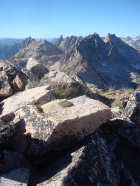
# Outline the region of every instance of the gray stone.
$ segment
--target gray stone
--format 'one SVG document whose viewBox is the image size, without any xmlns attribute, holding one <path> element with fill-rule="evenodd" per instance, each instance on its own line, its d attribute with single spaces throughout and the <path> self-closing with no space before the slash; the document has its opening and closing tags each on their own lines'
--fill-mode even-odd
<svg viewBox="0 0 140 186">
<path fill-rule="evenodd" d="M 3 186 L 22 186 L 20 185 L 24 186 L 27 186 L 28 184 L 29 174 L 30 176 L 29 170 L 24 168 L 20 168 L 22 169 L 18 169 L 11 172 L 3 175 L 1 176 L 0 177 L 0 185 Z"/>
<path fill-rule="evenodd" d="M 33 171 L 33 169 L 30 164 L 24 157 L 21 153 L 16 152 L 7 150 L 4 150 L 0 152 L 0 173 L 7 173 L 16 169 L 21 168 L 27 168 L 32 171 Z"/>
<path fill-rule="evenodd" d="M 8 78 L 5 72 L 4 71 L 0 71 L 0 97 L 5 97 L 9 96 L 13 94 L 13 91 L 10 84 L 9 83 Z"/>
<path fill-rule="evenodd" d="M 131 121 L 135 123 L 136 124 L 140 125 L 140 91 L 138 90 L 136 90 L 130 97 L 130 98 L 124 111 L 123 118 L 129 121 Z"/>
<path fill-rule="evenodd" d="M 112 120 L 114 121 L 109 121 L 101 126 L 88 138 L 81 144 L 70 152 L 64 157 L 52 165 L 31 178 L 30 180 L 30 184 L 40 186 L 52 186 L 56 185 L 61 186 L 73 186 L 71 185 L 80 186 L 86 186 L 84 185 L 93 186 L 93 185 L 116 186 L 132 185 L 136 186 L 140 185 L 139 172 L 139 165 L 140 167 L 139 158 L 140 152 L 131 141 L 135 142 L 131 138 L 132 128 L 135 128 L 133 136 L 137 136 L 139 142 L 139 134 L 140 130 L 137 126 L 125 121 L 121 120 Z M 125 135 L 126 134 L 128 140 L 126 140 Z"/>
</svg>

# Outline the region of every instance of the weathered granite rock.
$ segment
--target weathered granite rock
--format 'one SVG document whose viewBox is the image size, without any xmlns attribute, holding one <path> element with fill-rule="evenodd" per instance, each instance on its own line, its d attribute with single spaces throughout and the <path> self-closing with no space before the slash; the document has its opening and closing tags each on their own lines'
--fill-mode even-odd
<svg viewBox="0 0 140 186">
<path fill-rule="evenodd" d="M 14 112 L 20 108 L 21 107 L 25 105 L 36 105 L 40 106 L 46 103 L 55 99 L 53 92 L 50 89 L 49 91 L 49 86 L 44 86 L 42 87 L 38 87 L 21 92 L 18 93 L 6 99 L 0 103 L 0 117 L 1 117 L 12 112 Z"/>
<path fill-rule="evenodd" d="M 9 83 L 8 79 L 5 72 L 4 71 L 0 71 L 0 97 L 5 97 L 9 96 L 13 94 L 13 91 L 10 84 Z"/>
<path fill-rule="evenodd" d="M 63 107 L 64 102 L 61 100 L 55 100 L 42 106 L 42 108 L 37 108 L 34 106 L 25 106 L 16 112 L 15 113 L 15 117 L 13 121 L 15 124 L 15 129 L 18 135 L 23 134 L 31 135 L 31 139 L 29 140 L 27 145 L 26 152 L 29 156 L 37 156 L 43 154 L 52 150 L 60 150 L 69 148 L 84 138 L 88 135 L 94 132 L 94 130 L 102 124 L 111 117 L 111 112 L 109 108 L 105 105 L 98 101 L 89 98 L 85 96 L 81 96 L 68 101 L 72 104 L 65 107 Z"/>
<path fill-rule="evenodd" d="M 101 185 L 108 186 L 116 186 L 133 185 L 137 186 L 140 184 L 139 173 L 139 164 L 138 160 L 140 151 L 136 150 L 134 145 L 131 150 L 132 143 L 129 147 L 127 140 L 126 142 L 120 135 L 116 134 L 117 130 L 112 131 L 109 127 L 114 124 L 118 129 L 124 127 L 123 133 L 125 133 L 125 129 L 128 136 L 131 129 L 132 123 L 125 122 L 120 120 L 115 120 L 108 123 L 99 127 L 81 146 L 77 147 L 77 149 L 73 149 L 68 155 L 64 157 L 45 170 L 44 170 L 35 176 L 30 179 L 30 185 L 44 186 L 48 185 L 49 186 L 55 186 L 53 185 L 62 186 L 73 186 L 71 185 L 79 186 L 83 186 L 87 185 L 89 186 L 98 185 L 103 186 Z M 134 135 L 137 135 L 136 130 Z M 135 149 L 133 154 L 132 149 Z M 137 157 L 135 162 L 135 156 Z M 130 129 L 128 133 L 128 128 Z M 127 155 L 124 153 L 127 152 Z M 117 121 L 116 125 L 115 121 Z M 136 156 L 136 152 L 138 155 Z M 138 163 L 136 166 L 136 162 Z"/>
<path fill-rule="evenodd" d="M 31 81 L 36 81 L 37 80 L 37 76 L 35 74 L 28 70 L 24 68 L 23 67 L 22 72 L 26 74 Z"/>
<path fill-rule="evenodd" d="M 125 109 L 123 117 L 125 118 L 123 119 L 127 119 L 126 120 L 134 122 L 136 124 L 140 125 L 140 90 L 136 90 L 130 97 L 130 98 Z"/>
<path fill-rule="evenodd" d="M 28 62 L 26 66 L 27 70 L 29 70 L 34 73 L 34 74 L 38 76 L 39 79 L 41 79 L 44 75 L 45 74 L 49 71 L 40 63 L 36 60 L 32 58 L 29 58 Z"/>
<path fill-rule="evenodd" d="M 0 176 L 0 185 L 3 186 L 22 186 L 20 185 L 24 186 L 27 186 L 29 177 L 30 174 L 28 169 L 22 168 L 20 169 L 18 169 L 6 174 Z"/>
<path fill-rule="evenodd" d="M 94 133 L 78 146 L 61 159 L 48 168 L 47 168 L 31 178 L 29 184 L 32 185 L 43 186 L 47 185 L 51 186 L 55 185 L 62 186 L 72 186 L 70 185 L 83 186 L 87 185 L 90 186 L 96 185 L 113 186 L 117 186 L 132 185 L 136 186 L 140 185 L 139 169 L 140 163 L 140 147 L 139 149 L 140 141 L 140 130 L 138 126 L 123 120 L 109 120 L 97 129 Z"/>
<path fill-rule="evenodd" d="M 21 153 L 16 152 L 7 150 L 2 150 L 4 151 L 0 152 L 0 173 L 7 173 L 16 169 L 21 168 L 27 168 L 32 171 L 33 169 L 30 164 L 24 157 Z"/>
<path fill-rule="evenodd" d="M 12 83 L 16 76 L 16 75 L 20 75 L 24 77 L 22 78 L 28 79 L 28 78 L 25 73 L 24 73 L 13 65 L 13 64 L 8 61 L 0 60 L 0 69 L 1 71 L 5 71 L 9 81 Z"/>
<path fill-rule="evenodd" d="M 55 83 L 66 83 L 71 84 L 77 82 L 74 80 L 75 79 L 69 76 L 64 72 L 50 71 L 49 73 L 45 74 L 43 78 L 41 80 L 42 83 L 50 83 L 48 84 Z"/>
<path fill-rule="evenodd" d="M 27 80 L 20 75 L 16 75 L 15 79 L 13 81 L 13 87 L 15 91 L 15 92 L 24 91 L 25 89 L 26 84 L 27 86 Z"/>
<path fill-rule="evenodd" d="M 5 122 L 1 120 L 0 121 L 0 148 L 9 146 L 9 141 L 10 137 L 14 135 L 14 131 L 15 132 L 13 123 L 9 122 Z"/>
</svg>

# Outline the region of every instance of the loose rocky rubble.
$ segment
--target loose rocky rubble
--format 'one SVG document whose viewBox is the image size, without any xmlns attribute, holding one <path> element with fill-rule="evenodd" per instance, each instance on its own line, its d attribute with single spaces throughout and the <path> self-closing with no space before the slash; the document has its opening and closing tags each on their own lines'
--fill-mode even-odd
<svg viewBox="0 0 140 186">
<path fill-rule="evenodd" d="M 52 186 L 57 185 L 70 186 L 74 185 L 79 186 L 91 185 L 120 186 L 128 185 L 139 186 L 140 184 L 139 168 L 140 166 L 140 136 L 139 119 L 138 115 L 140 102 L 138 90 L 131 96 L 124 111 L 124 119 L 111 119 L 111 110 L 107 106 L 100 102 L 89 98 L 85 96 L 82 96 L 68 100 L 65 99 L 61 100 L 55 99 L 53 92 L 49 90 L 49 86 L 44 86 L 25 91 L 17 94 L 6 99 L 0 103 L 1 107 L 0 134 L 0 178 L 3 185 L 18 185 L 20 184 L 34 186 L 45 186 L 47 185 Z M 11 110 L 12 105 L 16 106 L 12 109 Z"/>
</svg>

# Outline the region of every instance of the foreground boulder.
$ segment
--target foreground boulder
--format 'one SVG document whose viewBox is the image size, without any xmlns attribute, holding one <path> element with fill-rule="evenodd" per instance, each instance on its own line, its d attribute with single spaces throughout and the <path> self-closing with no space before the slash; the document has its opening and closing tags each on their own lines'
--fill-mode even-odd
<svg viewBox="0 0 140 186">
<path fill-rule="evenodd" d="M 89 98 L 85 96 L 81 96 L 68 101 L 64 100 L 55 100 L 42 106 L 41 108 L 33 106 L 28 105 L 23 107 L 16 112 L 15 113 L 15 117 L 13 121 L 15 124 L 15 128 L 18 138 L 19 134 L 21 139 L 22 134 L 30 135 L 30 141 L 28 137 L 26 152 L 29 156 L 37 156 L 43 154 L 52 150 L 60 150 L 69 148 L 73 146 L 77 142 L 83 139 L 90 134 L 94 132 L 94 130 L 102 124 L 111 117 L 111 112 L 109 108 L 105 105 L 98 101 Z M 19 146 L 19 143 L 16 144 Z"/>
<path fill-rule="evenodd" d="M 36 105 L 40 106 L 46 103 L 55 99 L 55 97 L 53 93 L 49 88 L 49 86 L 44 86 L 42 87 L 38 87 L 31 89 L 27 90 L 23 92 L 18 93 L 6 99 L 0 103 L 0 117 L 1 117 L 12 112 L 14 112 L 20 108 L 21 107 L 25 105 Z"/>
<path fill-rule="evenodd" d="M 27 186 L 29 177 L 30 174 L 28 169 L 22 168 L 20 169 L 18 169 L 11 172 L 3 175 L 1 177 L 0 175 L 0 180 L 1 186 L 22 186 L 20 185 L 25 186 Z"/>
<path fill-rule="evenodd" d="M 136 124 L 140 125 L 140 90 L 136 90 L 130 97 L 130 98 L 125 109 L 123 117 L 124 117 L 124 119 L 134 122 Z"/>
<path fill-rule="evenodd" d="M 27 70 L 29 70 L 36 75 L 37 75 L 37 76 L 40 80 L 44 75 L 45 74 L 49 71 L 40 63 L 36 60 L 32 58 L 31 57 L 28 61 L 27 65 L 26 66 Z"/>
<path fill-rule="evenodd" d="M 86 186 L 84 185 L 93 186 L 98 186 L 96 185 L 105 186 L 128 186 L 132 185 L 136 186 L 140 185 L 139 171 L 140 161 L 140 147 L 139 149 L 140 141 L 140 130 L 138 126 L 123 120 L 109 120 L 101 126 L 89 137 L 81 144 L 71 151 L 66 156 L 59 160 L 51 166 L 42 171 L 35 176 L 31 177 L 30 181 L 30 185 L 45 186 L 52 186 L 57 185 L 70 186 L 74 185 L 79 186 Z M 131 133 L 134 129 L 133 134 Z"/>
</svg>

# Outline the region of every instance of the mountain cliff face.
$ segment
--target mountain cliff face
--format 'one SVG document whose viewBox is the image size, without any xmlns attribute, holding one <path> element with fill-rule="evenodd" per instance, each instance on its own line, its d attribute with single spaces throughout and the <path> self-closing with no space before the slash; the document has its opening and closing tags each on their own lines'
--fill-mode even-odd
<svg viewBox="0 0 140 186">
<path fill-rule="evenodd" d="M 52 43 L 63 51 L 65 51 L 69 49 L 71 48 L 69 47 L 72 47 L 77 41 L 82 39 L 82 37 L 72 36 L 68 37 L 68 36 L 65 38 L 64 39 L 62 35 L 61 34 L 60 38 L 56 39 L 56 37 L 52 42 Z"/>
<path fill-rule="evenodd" d="M 124 42 L 130 46 L 131 46 L 139 52 L 140 52 L 140 36 L 138 36 L 134 38 L 132 38 L 128 36 L 129 37 L 123 38 L 121 38 Z"/>
<path fill-rule="evenodd" d="M 8 41 L 6 40 L 3 40 L 5 41 L 4 43 L 0 41 L 1 45 L 0 43 L 0 59 L 6 60 L 7 59 L 11 57 L 21 50 L 22 48 L 26 47 L 28 43 L 31 39 L 30 37 L 26 39 L 21 42 L 20 43 L 20 39 L 19 42 L 14 44 L 14 40 L 13 43 L 11 40 L 11 43 L 8 39 Z M 7 43 L 6 45 L 6 41 L 7 41 Z"/>
<path fill-rule="evenodd" d="M 46 62 L 54 63 L 54 62 L 59 60 L 62 57 L 63 53 L 62 51 L 52 44 L 45 40 L 41 40 L 37 42 L 35 39 L 29 38 L 31 39 L 27 42 L 26 43 L 25 47 L 23 48 L 17 53 L 12 57 L 10 59 L 11 62 L 13 63 L 17 66 L 21 67 L 25 67 L 27 62 L 28 61 L 30 57 L 34 58 L 45 65 L 48 63 Z"/>
<path fill-rule="evenodd" d="M 91 85 L 96 85 L 100 88 L 106 88 L 110 86 L 115 86 L 113 87 L 118 88 L 130 86 L 130 87 L 135 85 L 132 83 L 131 72 L 136 73 L 140 71 L 140 54 L 134 49 L 126 44 L 119 38 L 114 35 L 108 34 L 107 38 L 101 39 L 97 33 L 86 37 L 80 41 L 77 42 L 75 46 L 66 52 L 65 56 L 59 61 L 60 67 L 60 71 L 64 71 L 68 74 L 73 76 L 74 75 L 78 75 L 86 84 Z"/>
</svg>

